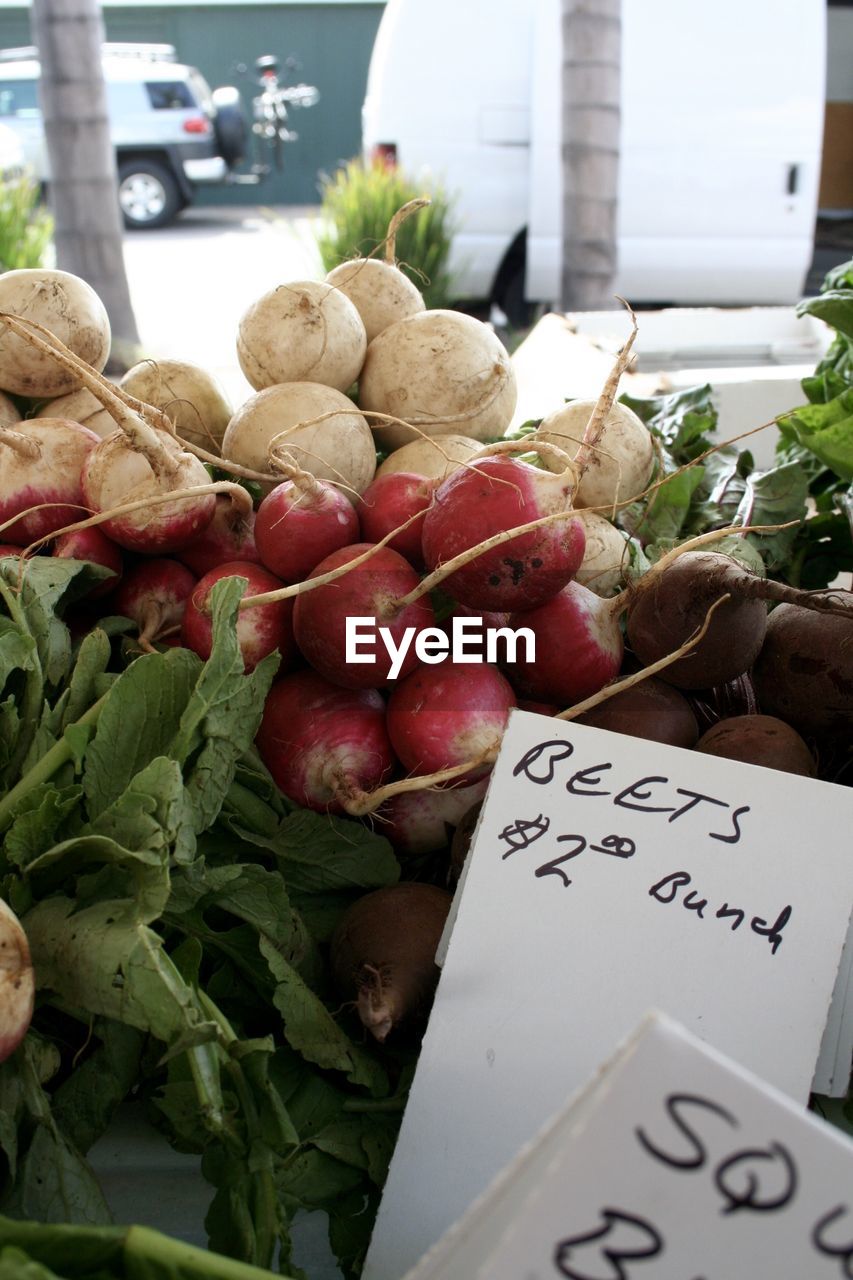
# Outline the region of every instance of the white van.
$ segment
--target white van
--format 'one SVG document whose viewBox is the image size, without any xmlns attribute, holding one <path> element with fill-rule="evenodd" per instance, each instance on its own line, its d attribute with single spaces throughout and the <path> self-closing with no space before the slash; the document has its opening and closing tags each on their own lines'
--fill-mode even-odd
<svg viewBox="0 0 853 1280">
<path fill-rule="evenodd" d="M 618 235 L 618 291 L 634 303 L 718 304 L 789 303 L 800 297 L 813 252 L 826 90 L 826 0 L 719 0 L 704 5 L 676 0 L 622 0 L 621 144 Z M 429 171 L 455 195 L 459 226 L 451 259 L 458 299 L 495 299 L 511 318 L 523 300 L 554 303 L 560 289 L 562 176 L 560 158 L 561 49 L 560 0 L 387 0 L 371 60 L 363 118 L 364 154 L 392 156 L 412 178 Z"/>
</svg>

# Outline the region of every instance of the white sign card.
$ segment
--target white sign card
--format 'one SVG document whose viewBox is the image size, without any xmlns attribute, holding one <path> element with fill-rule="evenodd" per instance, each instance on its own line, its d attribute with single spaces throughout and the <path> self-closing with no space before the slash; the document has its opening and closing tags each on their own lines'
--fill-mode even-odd
<svg viewBox="0 0 853 1280">
<path fill-rule="evenodd" d="M 366 1262 L 364 1280 L 399 1280 L 651 1009 L 659 1007 L 699 1037 L 801 1103 L 808 1097 L 853 902 L 849 833 L 853 826 L 853 790 L 515 710 L 508 725 L 456 904 L 444 965 Z"/>
<path fill-rule="evenodd" d="M 653 1013 L 598 1075 L 501 1174 L 486 1193 L 407 1276 L 406 1280 L 565 1280 L 715 1280 L 840 1280 L 853 1274 L 853 1142 L 839 1130 L 814 1117 L 661 1014 Z"/>
</svg>

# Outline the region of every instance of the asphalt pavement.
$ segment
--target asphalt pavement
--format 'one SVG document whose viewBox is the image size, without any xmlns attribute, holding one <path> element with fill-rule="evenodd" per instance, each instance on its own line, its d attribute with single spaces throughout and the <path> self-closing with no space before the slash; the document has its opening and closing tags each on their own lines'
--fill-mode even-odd
<svg viewBox="0 0 853 1280">
<path fill-rule="evenodd" d="M 254 392 L 240 370 L 235 350 L 238 324 L 245 309 L 271 288 L 288 281 L 323 277 L 315 236 L 318 206 L 190 208 L 173 224 L 165 228 L 124 233 L 124 253 L 126 270 L 143 353 L 153 358 L 175 358 L 197 363 L 217 378 L 235 408 Z"/>
</svg>

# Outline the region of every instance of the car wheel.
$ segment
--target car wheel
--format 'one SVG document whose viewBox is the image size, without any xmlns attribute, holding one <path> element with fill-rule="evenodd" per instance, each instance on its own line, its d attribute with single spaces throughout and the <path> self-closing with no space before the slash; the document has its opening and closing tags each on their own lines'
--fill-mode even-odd
<svg viewBox="0 0 853 1280">
<path fill-rule="evenodd" d="M 214 90 L 212 95 L 215 109 L 214 128 L 219 151 L 230 170 L 240 164 L 246 157 L 248 138 L 248 129 L 238 90 L 230 85 Z"/>
<path fill-rule="evenodd" d="M 180 190 L 172 173 L 164 166 L 155 161 L 143 160 L 136 161 L 128 160 L 119 165 L 118 175 L 119 185 L 119 201 L 125 227 L 129 229 L 147 229 L 161 227 L 172 221 L 183 206 Z"/>
</svg>

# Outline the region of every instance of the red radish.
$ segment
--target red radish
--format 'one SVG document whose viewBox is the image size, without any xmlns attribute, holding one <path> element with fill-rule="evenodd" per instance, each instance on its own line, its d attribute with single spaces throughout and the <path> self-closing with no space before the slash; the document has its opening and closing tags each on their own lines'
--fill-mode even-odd
<svg viewBox="0 0 853 1280">
<path fill-rule="evenodd" d="M 497 669 L 485 663 L 462 664 L 447 660 L 434 666 L 422 665 L 393 688 L 388 705 L 388 730 L 395 752 L 406 769 L 416 776 L 434 773 L 496 751 L 516 698 L 510 685 Z M 481 764 L 459 779 L 460 786 L 473 781 L 490 768 L 490 764 Z"/>
<path fill-rule="evenodd" d="M 140 562 L 127 571 L 111 602 L 114 612 L 132 619 L 138 625 L 140 646 L 149 651 L 155 643 L 174 635 L 182 620 L 188 599 L 197 581 L 193 573 L 175 560 L 164 558 L 153 558 Z"/>
<path fill-rule="evenodd" d="M 0 899 L 0 1062 L 4 1061 L 13 1053 L 25 1036 L 31 1020 L 34 1006 L 35 982 L 29 947 L 25 932 L 18 918 L 6 902 Z"/>
<path fill-rule="evenodd" d="M 486 551 L 451 573 L 444 583 L 445 589 L 463 604 L 488 610 L 514 610 L 537 607 L 569 582 L 583 561 L 585 538 L 582 522 L 572 516 L 571 500 L 575 485 L 575 474 L 569 466 L 559 475 L 506 456 L 482 456 L 454 472 L 438 487 L 423 523 L 422 545 L 425 563 L 431 571 L 494 535 L 540 518 L 565 513 L 565 518 L 552 521 Z"/>
<path fill-rule="evenodd" d="M 530 658 L 520 645 L 515 662 L 502 662 L 502 667 L 520 696 L 565 707 L 598 692 L 619 673 L 624 654 L 624 647 L 616 606 L 577 582 L 571 582 L 558 594 L 536 609 L 513 614 L 510 619 L 510 629 L 523 627 L 531 630 L 535 638 L 535 655 Z"/>
<path fill-rule="evenodd" d="M 213 519 L 203 532 L 193 542 L 176 553 L 178 559 L 199 576 L 224 563 L 238 561 L 261 562 L 254 536 L 255 514 L 252 509 L 244 509 L 234 503 L 229 494 L 216 495 L 216 504 Z"/>
<path fill-rule="evenodd" d="M 7 543 L 0 543 L 0 557 L 13 555 L 18 556 L 22 553 L 23 549 L 21 546 Z"/>
<path fill-rule="evenodd" d="M 262 566 L 242 561 L 221 565 L 205 574 L 195 586 L 187 603 L 181 629 L 182 643 L 206 660 L 211 654 L 213 642 L 212 619 L 207 598 L 214 584 L 226 577 L 246 578 L 248 584 L 242 595 L 256 595 L 280 589 L 282 582 Z M 286 670 L 297 656 L 293 634 L 293 600 L 281 600 L 251 607 L 240 612 L 237 623 L 237 635 L 246 671 L 252 671 L 262 659 L 277 649 L 281 655 L 282 670 Z"/>
<path fill-rule="evenodd" d="M 384 699 L 375 689 L 346 690 L 330 683 L 314 671 L 302 670 L 275 682 L 268 696 L 256 743 L 262 759 L 281 791 L 294 803 L 318 812 L 342 813 L 347 796 L 375 789 L 387 780 L 396 764 L 386 728 Z"/>
<path fill-rule="evenodd" d="M 419 511 L 425 512 L 431 504 L 435 487 L 434 482 L 412 472 L 398 471 L 376 477 L 365 489 L 358 504 L 362 535 L 366 541 L 377 542 L 402 525 Z M 416 568 L 423 569 L 422 532 L 423 520 L 416 520 L 399 533 L 387 544 L 402 555 Z"/>
<path fill-rule="evenodd" d="M 60 534 L 53 543 L 52 556 L 60 558 L 66 558 L 93 563 L 111 570 L 111 576 L 101 581 L 87 593 L 87 599 L 98 599 L 116 588 L 123 571 L 123 560 L 120 548 L 106 536 L 99 527 L 93 526 L 88 528 Z"/>
<path fill-rule="evenodd" d="M 408 1028 L 417 1033 L 427 1016 L 439 975 L 434 959 L 453 899 L 448 891 L 427 883 L 403 882 L 364 894 L 347 909 L 332 936 L 330 954 L 333 978 L 342 998 L 354 1001 L 362 1024 L 382 1043 L 392 1032 Z"/>
<path fill-rule="evenodd" d="M 530 699 L 519 698 L 517 704 L 520 710 L 524 710 L 533 713 L 550 717 L 557 715 L 562 708 L 556 704 Z"/>
<path fill-rule="evenodd" d="M 69 420 L 56 418 L 22 421 L 13 428 L 0 427 L 0 527 L 16 517 L 20 517 L 2 531 L 7 540 L 25 546 L 51 534 L 86 513 L 81 475 L 85 461 L 99 441 L 99 437 L 87 428 Z"/>
<path fill-rule="evenodd" d="M 326 678 L 345 688 L 377 688 L 412 671 L 419 661 L 414 644 L 418 635 L 435 624 L 432 606 L 425 597 L 400 607 L 400 598 L 420 585 L 417 573 L 400 554 L 383 546 L 368 560 L 334 582 L 298 595 L 294 611 L 294 628 L 298 646 L 309 663 Z M 345 565 L 370 549 L 372 544 L 356 543 L 334 552 L 317 565 L 308 580 Z M 356 624 L 361 626 L 361 644 L 357 643 Z"/>
<path fill-rule="evenodd" d="M 210 479 L 203 463 L 185 451 L 173 437 L 149 429 L 151 439 L 132 441 L 121 431 L 99 442 L 89 457 L 83 471 L 83 487 L 88 505 L 96 511 L 103 512 L 137 499 L 205 485 Z M 111 538 L 124 548 L 149 554 L 159 554 L 178 550 L 191 544 L 212 521 L 216 505 L 215 494 L 206 493 L 153 505 L 148 509 L 114 517 L 104 522 L 104 528 Z"/>
<path fill-rule="evenodd" d="M 378 831 L 388 838 L 399 859 L 412 858 L 436 852 L 447 847 L 453 830 L 469 807 L 484 797 L 488 784 L 487 776 L 467 786 L 457 787 L 427 787 L 422 790 L 402 792 L 392 797 L 377 811 Z"/>
<path fill-rule="evenodd" d="M 458 655 L 462 650 L 466 657 L 482 661 L 497 661 L 498 653 L 503 651 L 497 646 L 494 658 L 489 656 L 489 632 L 496 636 L 498 632 L 508 626 L 510 616 L 509 612 L 499 612 L 474 609 L 468 606 L 456 604 L 451 612 L 442 621 L 440 626 L 450 640 L 453 646 L 451 651 Z"/>
<path fill-rule="evenodd" d="M 356 542 L 360 535 L 359 520 L 352 503 L 335 485 L 293 468 L 295 474 L 276 487 L 260 502 L 255 521 L 255 537 L 260 558 L 264 565 L 286 583 L 296 583 L 306 578 L 320 561 L 343 546 Z"/>
</svg>

